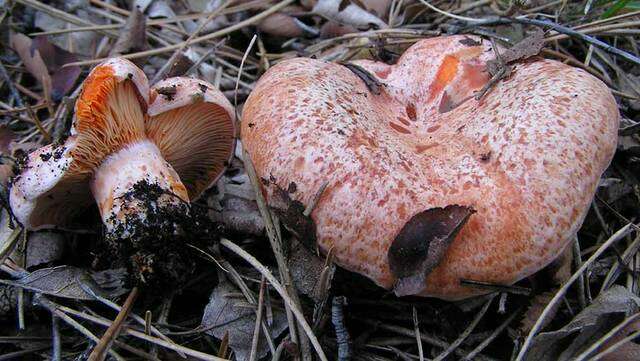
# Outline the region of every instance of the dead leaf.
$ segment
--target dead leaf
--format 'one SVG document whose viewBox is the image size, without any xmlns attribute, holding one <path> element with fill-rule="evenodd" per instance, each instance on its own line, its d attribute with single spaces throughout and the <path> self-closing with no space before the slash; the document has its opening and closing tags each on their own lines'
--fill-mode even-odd
<svg viewBox="0 0 640 361">
<path fill-rule="evenodd" d="M 640 298 L 624 287 L 615 285 L 596 298 L 592 304 L 587 307 L 565 326 L 559 330 L 540 333 L 534 339 L 525 360 L 532 361 L 563 361 L 572 359 L 584 351 L 596 341 L 627 317 L 637 312 L 640 308 Z"/>
<path fill-rule="evenodd" d="M 257 206 L 256 202 L 237 197 L 229 196 L 225 196 L 222 202 L 222 211 L 211 211 L 209 214 L 212 220 L 223 224 L 225 230 L 232 232 L 238 232 L 247 235 L 261 236 L 264 231 L 264 223 Z"/>
<path fill-rule="evenodd" d="M 325 267 L 325 261 L 315 254 L 299 242 L 294 241 L 289 254 L 289 258 L 287 263 L 296 289 L 316 302 L 320 301 L 317 290 L 318 286 L 318 282 Z"/>
<path fill-rule="evenodd" d="M 110 52 L 109 55 L 112 56 L 131 53 L 145 50 L 146 46 L 146 20 L 144 15 L 138 8 L 134 8 L 130 13 L 129 18 L 120 32 L 117 40 Z"/>
<path fill-rule="evenodd" d="M 53 262 L 61 259 L 65 248 L 65 240 L 62 234 L 50 231 L 37 231 L 31 233 L 28 240 L 26 251 L 26 269 L 44 264 Z"/>
<path fill-rule="evenodd" d="M 126 275 L 123 270 L 119 273 L 114 270 L 98 272 L 92 274 L 85 270 L 76 267 L 68 266 L 60 266 L 56 267 L 40 269 L 33 272 L 27 272 L 19 278 L 12 280 L 0 279 L 0 283 L 13 286 L 19 287 L 36 292 L 52 295 L 58 297 L 68 298 L 82 300 L 94 300 L 93 296 L 85 291 L 81 286 L 81 282 L 90 285 L 92 290 L 107 297 L 116 297 L 126 293 L 127 290 L 118 286 L 124 284 L 123 280 Z M 120 282 L 114 282 L 114 278 L 118 278 Z M 105 277 L 105 273 L 110 275 Z"/>
<path fill-rule="evenodd" d="M 271 14 L 258 24 L 258 29 L 263 32 L 274 36 L 278 36 L 290 38 L 297 37 L 301 37 L 304 33 L 303 29 L 299 26 L 294 17 L 278 11 L 277 13 Z"/>
<path fill-rule="evenodd" d="M 390 270 L 397 280 L 394 286 L 394 292 L 397 296 L 416 295 L 424 289 L 426 277 L 439 263 L 453 239 L 475 211 L 471 207 L 456 205 L 450 205 L 443 208 L 431 208 L 415 215 L 403 226 L 391 245 L 388 252 L 388 259 Z"/>
<path fill-rule="evenodd" d="M 11 33 L 10 40 L 11 47 L 18 55 L 23 62 L 24 65 L 28 71 L 36 80 L 42 84 L 51 83 L 51 79 L 46 65 L 39 52 L 32 48 L 33 40 L 21 33 Z M 46 78 L 49 80 L 44 80 Z"/>
<path fill-rule="evenodd" d="M 32 76 L 41 83 L 43 87 L 47 87 L 53 101 L 58 101 L 71 90 L 80 74 L 81 70 L 79 66 L 62 67 L 66 64 L 77 61 L 77 57 L 73 54 L 50 43 L 46 36 L 38 36 L 32 39 L 23 34 L 17 33 L 12 33 L 10 38 L 11 46 L 18 54 L 27 69 Z"/>
<path fill-rule="evenodd" d="M 313 8 L 313 12 L 320 15 L 340 23 L 351 25 L 358 29 L 365 30 L 373 27 L 382 29 L 388 27 L 386 23 L 378 17 L 368 12 L 363 8 L 355 4 L 348 0 L 319 0 Z"/>
<path fill-rule="evenodd" d="M 204 312 L 202 320 L 201 327 L 207 330 L 206 333 L 222 340 L 228 333 L 228 344 L 234 352 L 236 360 L 247 360 L 250 352 L 256 318 L 256 309 L 247 306 L 245 299 L 233 296 L 238 294 L 239 290 L 227 281 L 223 279 L 213 291 Z M 286 316 L 281 310 L 273 309 L 273 322 L 270 326 L 271 337 L 275 339 L 287 328 Z M 257 359 L 264 357 L 269 350 L 263 334 L 261 334 L 257 351 Z"/>
<path fill-rule="evenodd" d="M 282 223 L 288 231 L 292 233 L 296 238 L 305 244 L 308 248 L 315 248 L 317 243 L 316 234 L 316 228 L 315 224 L 311 218 L 304 215 L 305 207 L 300 201 L 292 199 L 290 193 L 274 184 L 272 185 L 276 188 L 269 201 L 269 205 L 279 217 Z"/>
</svg>

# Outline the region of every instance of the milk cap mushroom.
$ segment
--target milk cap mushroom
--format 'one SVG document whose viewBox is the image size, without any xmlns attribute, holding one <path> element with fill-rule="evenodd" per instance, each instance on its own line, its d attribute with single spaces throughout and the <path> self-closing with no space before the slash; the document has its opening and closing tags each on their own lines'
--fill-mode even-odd
<svg viewBox="0 0 640 361">
<path fill-rule="evenodd" d="M 406 51 L 395 65 L 363 60 L 348 68 L 339 64 L 300 58 L 284 61 L 271 68 L 260 80 L 244 106 L 241 137 L 260 177 L 268 180 L 263 186 L 270 202 L 287 188 L 292 201 L 309 207 L 322 185 L 327 184 L 311 213 L 318 245 L 325 252 L 331 249 L 338 265 L 362 274 L 399 295 L 421 295 L 453 300 L 489 292 L 460 282 L 465 279 L 508 286 L 549 264 L 569 243 L 585 217 L 599 178 L 612 158 L 616 146 L 619 115 L 616 103 L 607 86 L 584 71 L 552 60 L 535 58 L 514 65 L 513 74 L 494 85 L 479 101 L 474 96 L 488 81 L 486 62 L 496 57 L 489 43 L 475 37 L 453 36 L 421 40 Z"/>
<path fill-rule="evenodd" d="M 84 82 L 75 107 L 75 118 L 69 138 L 62 145 L 48 145 L 31 153 L 22 170 L 14 180 L 10 192 L 10 205 L 17 218 L 28 230 L 66 224 L 95 201 L 105 226 L 105 239 L 118 253 L 129 247 L 132 254 L 125 255 L 134 263 L 141 280 L 154 272 L 152 264 L 161 252 L 152 248 L 158 246 L 169 247 L 161 253 L 177 255 L 178 244 L 157 244 L 178 236 L 189 216 L 188 202 L 196 198 L 219 177 L 233 154 L 235 139 L 234 111 L 231 105 L 220 92 L 206 82 L 185 78 L 169 78 L 150 89 L 145 74 L 128 60 L 113 58 L 95 67 Z"/>
</svg>

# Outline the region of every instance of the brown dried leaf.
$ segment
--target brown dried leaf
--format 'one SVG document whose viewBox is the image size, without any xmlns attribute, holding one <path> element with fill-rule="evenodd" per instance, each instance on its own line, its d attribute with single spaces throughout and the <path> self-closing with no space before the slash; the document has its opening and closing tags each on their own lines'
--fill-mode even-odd
<svg viewBox="0 0 640 361">
<path fill-rule="evenodd" d="M 341 23 L 351 25 L 359 29 L 368 29 L 372 27 L 383 28 L 388 28 L 387 24 L 378 17 L 366 11 L 364 8 L 349 0 L 319 0 L 313 8 L 313 12 Z"/>
<path fill-rule="evenodd" d="M 219 339 L 228 338 L 228 345 L 234 350 L 236 360 L 247 360 L 250 353 L 256 317 L 255 309 L 247 307 L 244 298 L 232 297 L 232 295 L 238 294 L 239 290 L 227 281 L 225 280 L 219 283 L 212 293 L 203 315 L 201 326 L 207 329 L 206 333 Z M 273 309 L 273 322 L 270 328 L 272 338 L 277 338 L 287 327 L 286 315 L 281 310 Z M 264 357 L 269 350 L 262 333 L 258 344 L 257 359 Z"/>
<path fill-rule="evenodd" d="M 31 75 L 38 81 L 44 84 L 51 83 L 50 75 L 46 65 L 39 52 L 32 48 L 33 40 L 21 33 L 12 33 L 10 36 L 10 41 L 11 47 L 18 55 Z M 48 77 L 48 80 L 44 79 Z"/>
<path fill-rule="evenodd" d="M 142 12 L 138 8 L 134 8 L 130 13 L 130 15 L 125 25 L 120 32 L 117 40 L 110 52 L 109 56 L 131 53 L 145 50 L 146 46 L 146 19 Z"/>
<path fill-rule="evenodd" d="M 553 282 L 557 285 L 561 285 L 570 278 L 572 274 L 573 254 L 573 243 L 570 243 L 556 259 L 547 267 L 547 271 L 549 271 Z"/>
<path fill-rule="evenodd" d="M 301 37 L 304 33 L 303 29 L 299 26 L 294 17 L 284 13 L 279 12 L 271 14 L 258 24 L 258 29 L 263 32 L 271 35 L 291 38 L 292 37 Z"/>
<path fill-rule="evenodd" d="M 388 253 L 388 260 L 391 272 L 398 279 L 394 287 L 394 291 L 397 296 L 415 295 L 424 289 L 426 277 L 439 263 L 450 244 L 461 229 L 475 211 L 471 207 L 456 205 L 450 205 L 443 208 L 431 208 L 415 215 L 405 224 L 390 246 Z"/>
<path fill-rule="evenodd" d="M 627 342 L 607 355 L 602 358 L 603 361 L 635 361 L 640 360 L 640 345 L 632 341 L 631 342 Z M 619 341 L 628 336 L 632 333 L 640 330 L 640 320 L 632 323 L 625 327 L 603 345 L 598 351 L 600 352 L 605 350 L 612 346 Z"/>
<path fill-rule="evenodd" d="M 66 64 L 77 61 L 77 56 L 58 47 L 49 42 L 46 36 L 38 36 L 32 39 L 23 34 L 17 33 L 11 33 L 11 47 L 17 52 L 30 74 L 36 78 L 49 93 L 53 101 L 58 101 L 72 88 L 80 74 L 81 70 L 79 66 L 62 67 Z"/>
</svg>

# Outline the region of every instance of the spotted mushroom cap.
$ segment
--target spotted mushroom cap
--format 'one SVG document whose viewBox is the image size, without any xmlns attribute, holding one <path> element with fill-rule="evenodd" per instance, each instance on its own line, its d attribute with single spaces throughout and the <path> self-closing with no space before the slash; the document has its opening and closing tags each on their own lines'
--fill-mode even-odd
<svg viewBox="0 0 640 361">
<path fill-rule="evenodd" d="M 234 108 L 221 92 L 208 83 L 197 79 L 182 77 L 175 77 L 158 82 L 151 90 L 152 101 L 148 113 L 150 117 L 147 122 L 146 129 L 149 138 L 155 141 L 165 158 L 179 174 L 188 191 L 190 199 L 195 199 L 205 190 L 217 181 L 233 157 L 236 137 L 235 118 Z"/>
<path fill-rule="evenodd" d="M 265 188 L 271 202 L 277 194 L 277 188 L 294 190 L 289 197 L 308 205 L 325 181 L 327 185 L 311 214 L 320 248 L 325 252 L 332 248 L 338 265 L 365 275 L 387 289 L 398 287 L 400 275 L 390 267 L 390 260 L 413 262 L 411 252 L 393 254 L 395 241 L 410 239 L 419 251 L 431 252 L 424 234 L 448 221 L 444 216 L 436 223 L 419 224 L 421 216 L 433 211 L 470 209 L 461 228 L 419 286 L 410 291 L 396 293 L 459 299 L 487 292 L 461 283 L 462 279 L 509 285 L 529 275 L 551 262 L 570 241 L 585 217 L 597 183 L 615 152 L 619 115 L 614 97 L 603 83 L 586 72 L 552 60 L 532 59 L 515 65 L 511 76 L 498 82 L 479 102 L 473 95 L 487 83 L 486 62 L 495 57 L 490 45 L 477 38 L 454 36 L 421 40 L 404 53 L 395 66 L 365 60 L 356 63 L 383 86 L 373 89 L 345 66 L 311 59 L 291 59 L 274 66 L 261 79 L 245 104 L 242 123 L 242 141 L 260 176 L 273 181 Z M 420 230 L 407 236 L 406 229 Z"/>
<path fill-rule="evenodd" d="M 233 123 L 233 112 L 229 103 L 220 92 L 203 82 L 198 82 L 207 88 L 200 100 L 196 94 L 190 101 L 181 95 L 176 97 L 174 102 L 158 102 L 156 97 L 152 111 L 149 101 L 156 91 L 150 91 L 145 73 L 129 61 L 121 58 L 112 58 L 95 67 L 85 80 L 75 107 L 75 117 L 70 136 L 64 144 L 58 146 L 48 145 L 30 154 L 22 171 L 13 182 L 10 199 L 11 206 L 19 221 L 31 229 L 64 224 L 71 219 L 74 213 L 80 213 L 93 202 L 89 185 L 91 181 L 94 194 L 107 203 L 99 205 L 102 214 L 108 207 L 110 196 L 101 194 L 101 185 L 113 183 L 103 173 L 98 181 L 92 181 L 92 177 L 102 164 L 113 154 L 123 150 L 135 149 L 131 145 L 147 144 L 149 139 L 156 144 L 168 161 L 179 173 L 169 180 L 177 185 L 183 175 L 190 184 L 197 184 L 199 193 L 210 184 L 212 169 L 218 174 L 224 169 L 224 161 L 213 162 L 208 159 L 219 159 L 221 150 L 215 147 L 194 148 L 188 159 L 183 156 L 189 148 L 202 142 L 202 138 L 213 139 L 217 136 L 219 112 L 230 114 L 228 122 Z M 200 106 L 199 102 L 218 104 L 222 111 L 212 106 Z M 233 151 L 230 146 L 225 146 L 228 152 L 224 159 L 228 160 Z M 161 160 L 156 160 L 146 166 L 161 165 Z M 221 127 L 223 134 L 228 134 L 227 128 Z M 191 84 L 189 80 L 179 80 L 185 84 Z M 116 159 L 112 159 L 110 164 L 117 164 Z M 172 143 L 175 139 L 182 143 Z"/>
</svg>

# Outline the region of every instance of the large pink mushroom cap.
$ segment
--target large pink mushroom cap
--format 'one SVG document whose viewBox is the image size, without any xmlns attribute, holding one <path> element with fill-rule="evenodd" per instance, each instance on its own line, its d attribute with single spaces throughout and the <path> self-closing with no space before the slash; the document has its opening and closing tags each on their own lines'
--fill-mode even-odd
<svg viewBox="0 0 640 361">
<path fill-rule="evenodd" d="M 509 285 L 545 267 L 566 247 L 583 222 L 600 177 L 615 152 L 619 116 L 615 100 L 606 85 L 582 70 L 551 60 L 535 59 L 515 65 L 511 76 L 499 82 L 479 101 L 474 96 L 487 82 L 486 62 L 496 57 L 490 45 L 475 38 L 452 36 L 422 40 L 406 51 L 395 66 L 365 60 L 356 63 L 384 85 L 374 92 L 346 66 L 310 59 L 290 59 L 275 66 L 263 76 L 246 103 L 242 123 L 242 141 L 260 176 L 272 180 L 264 189 L 271 200 L 293 182 L 296 186 L 291 198 L 309 206 L 322 184 L 328 183 L 311 214 L 319 246 L 325 252 L 332 248 L 338 265 L 367 276 L 384 288 L 393 288 L 398 295 L 414 294 L 449 299 L 459 299 L 488 292 L 462 283 L 462 279 Z M 454 241 L 441 247 L 447 231 Z"/>
</svg>

